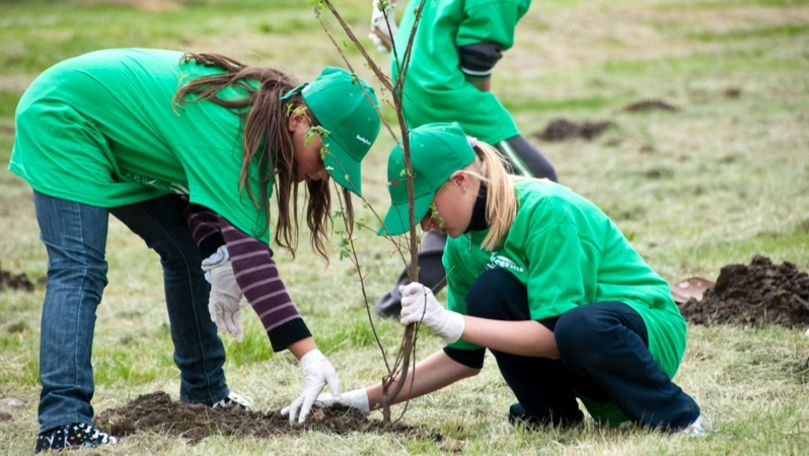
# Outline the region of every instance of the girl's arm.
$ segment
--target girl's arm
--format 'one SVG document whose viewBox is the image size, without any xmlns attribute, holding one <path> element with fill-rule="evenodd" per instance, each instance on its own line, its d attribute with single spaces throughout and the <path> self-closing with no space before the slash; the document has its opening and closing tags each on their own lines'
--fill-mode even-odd
<svg viewBox="0 0 809 456">
<path fill-rule="evenodd" d="M 202 254 L 203 258 L 208 257 L 215 252 L 220 246 L 224 245 L 224 240 L 220 232 L 219 225 L 219 215 L 204 207 L 199 205 L 188 203 L 183 212 L 185 220 L 194 241 Z"/>
<path fill-rule="evenodd" d="M 417 282 L 413 282 L 402 289 L 402 306 L 400 323 L 405 324 L 420 322 L 436 335 L 442 338 L 446 344 L 451 344 L 459 340 L 498 351 L 518 355 L 558 359 L 559 355 L 553 332 L 538 322 L 533 320 L 507 321 L 473 317 L 449 310 L 439 303 L 430 289 Z"/>
<path fill-rule="evenodd" d="M 285 307 L 293 306 L 275 267 L 271 249 L 263 243 L 245 234 L 234 227 L 222 217 L 207 208 L 189 203 L 184 212 L 185 218 L 194 239 L 204 256 L 209 256 L 220 246 L 227 243 L 222 234 L 228 232 L 229 247 L 230 255 L 236 254 L 239 258 L 230 258 L 235 276 L 251 276 L 239 281 L 241 288 L 249 287 L 253 289 L 244 295 L 250 303 L 258 301 L 260 308 L 253 306 L 260 317 L 269 310 L 273 310 L 277 313 Z M 297 359 L 316 348 L 313 338 L 302 333 L 297 341 L 287 341 L 289 349 Z M 272 339 L 270 330 L 274 329 L 273 322 L 261 320 Z M 261 292 L 267 293 L 263 296 L 270 306 L 261 306 Z M 284 340 L 273 346 L 277 351 L 285 345 Z M 257 282 L 264 282 L 263 286 L 254 286 Z"/>
<path fill-rule="evenodd" d="M 472 368 L 453 360 L 443 350 L 434 353 L 428 357 L 416 364 L 415 368 L 410 370 L 405 384 L 393 402 L 397 403 L 424 395 L 442 388 L 464 378 L 470 377 L 478 374 L 480 369 Z M 381 407 L 383 398 L 382 384 L 378 383 L 366 389 L 369 405 L 371 410 Z"/>
<path fill-rule="evenodd" d="M 556 359 L 560 357 L 553 332 L 538 322 L 533 320 L 517 321 L 511 321 L 495 320 L 468 316 L 464 316 L 464 328 L 461 340 L 497 351 L 523 356 L 529 356 Z"/>
<path fill-rule="evenodd" d="M 258 315 L 270 339 L 274 351 L 281 351 L 294 345 L 293 353 L 298 357 L 315 347 L 309 331 L 293 303 L 279 274 L 276 264 L 272 259 L 273 253 L 267 244 L 244 233 L 220 216 L 220 230 L 226 244 L 236 282 L 247 300 Z M 308 338 L 309 342 L 304 341 Z"/>
</svg>

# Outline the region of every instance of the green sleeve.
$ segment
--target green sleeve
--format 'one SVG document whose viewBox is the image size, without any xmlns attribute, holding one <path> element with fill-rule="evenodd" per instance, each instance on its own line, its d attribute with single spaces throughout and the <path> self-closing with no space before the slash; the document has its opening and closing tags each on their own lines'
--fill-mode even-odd
<svg viewBox="0 0 809 456">
<path fill-rule="evenodd" d="M 595 250 L 587 246 L 588 242 L 580 237 L 576 226 L 572 223 L 564 222 L 535 233 L 531 233 L 526 241 L 525 250 L 528 261 L 527 279 L 526 283 L 531 320 L 539 320 L 560 315 L 585 302 L 587 294 L 585 283 L 595 283 L 595 272 L 590 265 L 594 264 L 592 257 Z"/>
<path fill-rule="evenodd" d="M 479 43 L 497 43 L 504 51 L 513 46 L 516 24 L 526 11 L 528 2 L 513 0 L 472 0 L 466 2 L 464 6 L 464 17 L 459 27 L 455 42 L 458 47 Z"/>
<path fill-rule="evenodd" d="M 453 243 L 451 240 L 446 247 L 442 259 L 447 276 L 447 306 L 448 310 L 467 315 L 466 302 L 466 297 L 471 286 L 470 275 L 465 269 L 465 262 L 459 256 L 456 248 L 453 248 Z M 480 346 L 459 340 L 448 346 L 455 349 L 464 350 L 475 350 L 481 348 Z"/>
</svg>

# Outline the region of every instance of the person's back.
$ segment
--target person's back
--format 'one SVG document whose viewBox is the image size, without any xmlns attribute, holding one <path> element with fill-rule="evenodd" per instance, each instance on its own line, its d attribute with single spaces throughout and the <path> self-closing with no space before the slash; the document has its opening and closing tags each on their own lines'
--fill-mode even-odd
<svg viewBox="0 0 809 456">
<path fill-rule="evenodd" d="M 410 128 L 433 122 L 458 121 L 467 133 L 491 144 L 495 144 L 520 134 L 517 127 L 509 113 L 493 93 L 480 90 L 469 80 L 488 78 L 501 52 L 510 48 L 514 42 L 514 32 L 517 22 L 527 11 L 530 1 L 466 1 L 451 0 L 438 2 L 424 2 L 412 48 L 404 86 L 404 114 Z M 395 41 L 391 72 L 395 80 L 400 74 L 399 64 L 403 59 L 416 18 L 415 11 L 422 2 L 413 0 L 409 2 Z M 469 56 L 480 53 L 481 45 L 497 48 L 481 52 L 486 56 L 479 56 L 483 67 L 472 69 Z"/>
<path fill-rule="evenodd" d="M 244 231 L 260 233 L 255 207 L 248 198 L 241 202 L 237 192 L 242 163 L 241 138 L 243 120 L 240 112 L 207 101 L 175 100 L 175 94 L 184 84 L 201 77 L 223 73 L 221 68 L 199 64 L 195 59 L 183 59 L 182 52 L 148 49 L 110 49 L 85 54 L 56 64 L 37 78 L 25 93 L 18 106 L 15 145 L 9 167 L 40 192 L 102 207 L 111 207 L 143 201 L 168 192 L 188 194 L 191 201 L 226 214 Z M 219 91 L 218 96 L 225 99 L 246 97 L 247 93 L 236 86 Z M 91 141 L 96 147 L 80 147 L 84 141 Z M 226 202 L 223 195 L 234 196 Z"/>
</svg>

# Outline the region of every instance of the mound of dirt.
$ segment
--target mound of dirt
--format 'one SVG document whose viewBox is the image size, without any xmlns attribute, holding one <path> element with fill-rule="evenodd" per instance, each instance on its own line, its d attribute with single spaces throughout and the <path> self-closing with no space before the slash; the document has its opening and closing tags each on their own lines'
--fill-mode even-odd
<svg viewBox="0 0 809 456">
<path fill-rule="evenodd" d="M 245 410 L 239 407 L 213 409 L 201 404 L 191 404 L 173 401 L 167 393 L 161 391 L 142 395 L 120 408 L 106 410 L 96 417 L 95 422 L 99 428 L 117 437 L 140 433 L 161 433 L 181 437 L 194 444 L 211 435 L 253 436 L 258 438 L 282 434 L 297 434 L 309 430 L 346 434 L 352 432 L 383 433 L 382 421 L 370 419 L 356 410 L 344 408 L 313 409 L 302 426 L 289 425 L 288 418 L 274 412 L 263 413 Z M 395 433 L 440 441 L 444 438 L 439 434 L 424 428 L 415 428 L 399 423 L 391 429 Z"/>
<path fill-rule="evenodd" d="M 641 100 L 630 104 L 624 107 L 622 111 L 631 112 L 644 112 L 657 110 L 662 111 L 677 112 L 681 109 L 663 100 L 657 99 L 651 99 L 649 100 Z"/>
<path fill-rule="evenodd" d="M 713 287 L 706 290 L 701 300 L 692 298 L 680 307 L 683 315 L 690 322 L 700 324 L 719 324 L 726 323 L 750 326 L 761 326 L 767 324 L 777 324 L 789 327 L 805 327 L 809 322 L 809 274 L 798 270 L 794 264 L 787 262 L 777 266 L 766 256 L 754 256 L 750 265 L 732 264 L 722 267 L 718 278 Z"/>
<path fill-rule="evenodd" d="M 593 122 L 587 121 L 580 123 L 573 122 L 563 118 L 559 118 L 551 121 L 542 132 L 535 133 L 535 136 L 541 140 L 552 142 L 555 141 L 561 141 L 579 138 L 587 140 L 591 140 L 602 134 L 605 130 L 614 125 L 612 121 L 597 121 Z"/>
<path fill-rule="evenodd" d="M 29 292 L 33 291 L 34 287 L 31 281 L 24 273 L 16 274 L 0 269 L 0 290 L 8 289 L 15 290 L 21 290 Z"/>
</svg>

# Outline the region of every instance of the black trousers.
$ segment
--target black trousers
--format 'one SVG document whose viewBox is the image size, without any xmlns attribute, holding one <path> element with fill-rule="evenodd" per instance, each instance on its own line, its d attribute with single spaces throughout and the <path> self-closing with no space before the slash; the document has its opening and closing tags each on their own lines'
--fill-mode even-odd
<svg viewBox="0 0 809 456">
<path fill-rule="evenodd" d="M 510 166 L 513 174 L 545 178 L 557 182 L 557 176 L 554 168 L 546 158 L 523 137 L 518 135 L 495 145 Z M 429 232 L 424 235 L 421 243 L 419 253 L 419 282 L 431 288 L 435 294 L 441 291 L 446 284 L 445 277 L 446 273 L 443 267 L 442 260 L 443 251 L 446 243 L 446 234 L 434 232 Z M 396 283 L 391 290 L 381 297 L 374 310 L 377 315 L 384 317 L 398 318 L 401 308 L 401 297 L 398 290 L 399 286 L 408 284 L 410 280 L 407 273 L 409 264 L 401 272 Z"/>
<path fill-rule="evenodd" d="M 551 422 L 557 424 L 575 424 L 583 418 L 576 401 L 577 396 L 584 395 L 594 400 L 615 403 L 627 417 L 636 422 L 655 427 L 670 429 L 683 429 L 699 417 L 700 410 L 694 400 L 673 383 L 657 365 L 648 349 L 647 329 L 640 315 L 627 305 L 619 302 L 599 302 L 580 306 L 559 316 L 538 322 L 554 332 L 561 359 L 528 357 L 493 351 L 502 375 L 518 400 L 525 418 L 530 422 Z M 493 269 L 481 274 L 470 289 L 467 299 L 468 315 L 497 320 L 530 320 L 526 287 L 514 276 L 504 269 Z"/>
</svg>

